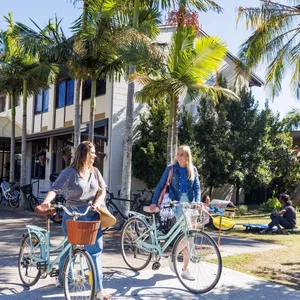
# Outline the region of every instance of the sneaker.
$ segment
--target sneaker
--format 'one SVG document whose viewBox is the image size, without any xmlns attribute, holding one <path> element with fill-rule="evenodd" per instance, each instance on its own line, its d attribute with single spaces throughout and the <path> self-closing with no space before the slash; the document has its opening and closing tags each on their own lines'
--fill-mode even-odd
<svg viewBox="0 0 300 300">
<path fill-rule="evenodd" d="M 169 255 L 168 260 L 169 266 L 172 272 L 175 273 L 174 265 L 172 261 L 172 255 Z"/>
<path fill-rule="evenodd" d="M 56 276 L 55 281 L 55 286 L 58 288 L 63 288 L 63 284 L 60 283 L 58 278 Z"/>
<path fill-rule="evenodd" d="M 187 268 L 184 272 L 182 269 L 181 277 L 184 279 L 191 281 L 195 281 L 195 278 L 191 276 L 191 275 L 188 269 Z"/>
<path fill-rule="evenodd" d="M 111 295 L 105 290 L 100 290 L 102 291 L 98 291 L 95 296 L 95 299 L 108 300 L 112 299 L 111 298 Z"/>
</svg>

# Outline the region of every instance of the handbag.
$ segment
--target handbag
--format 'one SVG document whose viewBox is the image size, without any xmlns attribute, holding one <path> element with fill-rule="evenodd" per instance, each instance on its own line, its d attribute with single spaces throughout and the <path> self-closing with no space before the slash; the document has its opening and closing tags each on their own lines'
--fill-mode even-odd
<svg viewBox="0 0 300 300">
<path fill-rule="evenodd" d="M 105 201 L 100 204 L 100 207 L 96 207 L 98 208 L 96 209 L 100 216 L 101 223 L 101 227 L 104 228 L 110 227 L 114 225 L 116 223 L 116 219 L 109 211 L 106 206 L 106 205 Z M 99 190 L 103 188 L 100 187 L 100 181 L 99 179 L 97 170 L 94 168 L 94 173 L 96 178 L 98 182 L 99 188 L 97 193 L 96 196 L 97 197 Z"/>
<path fill-rule="evenodd" d="M 173 167 L 171 167 L 168 176 L 167 181 L 160 195 L 158 202 L 158 206 L 160 209 L 160 218 L 163 224 L 164 223 L 169 219 L 172 219 L 174 216 L 174 208 L 170 207 L 165 207 L 163 206 L 169 205 L 172 200 L 169 196 L 169 188 L 173 173 Z"/>
</svg>

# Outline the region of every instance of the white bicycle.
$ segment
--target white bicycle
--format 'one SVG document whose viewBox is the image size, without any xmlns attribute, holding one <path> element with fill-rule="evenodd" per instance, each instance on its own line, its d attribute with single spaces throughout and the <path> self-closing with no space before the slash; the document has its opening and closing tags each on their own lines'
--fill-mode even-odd
<svg viewBox="0 0 300 300">
<path fill-rule="evenodd" d="M 1 188 L 1 192 L 0 203 L 2 202 L 3 198 L 8 202 L 11 207 L 15 208 L 19 206 L 20 196 L 19 186 L 15 183 L 17 182 L 10 182 L 2 181 L 0 186 Z"/>
</svg>

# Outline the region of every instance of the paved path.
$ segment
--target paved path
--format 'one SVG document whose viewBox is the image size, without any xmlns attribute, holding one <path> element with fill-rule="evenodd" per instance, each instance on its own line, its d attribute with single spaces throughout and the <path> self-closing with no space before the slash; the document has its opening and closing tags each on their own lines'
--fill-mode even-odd
<svg viewBox="0 0 300 300">
<path fill-rule="evenodd" d="M 110 290 L 113 295 L 113 299 L 125 300 L 130 299 L 154 300 L 163 299 L 231 299 L 241 299 L 245 300 L 256 299 L 273 299 L 300 299 L 300 292 L 289 288 L 271 283 L 252 276 L 227 269 L 223 269 L 221 279 L 214 290 L 204 295 L 197 295 L 187 292 L 167 266 L 167 259 L 161 259 L 162 267 L 157 271 L 152 271 L 150 266 L 140 272 L 133 272 L 126 267 L 120 254 L 118 235 L 109 234 L 104 236 L 105 250 L 103 257 L 104 271 L 104 286 Z M 55 288 L 53 278 L 41 279 L 36 285 L 29 289 L 23 287 L 18 276 L 17 261 L 20 240 L 26 224 L 32 223 L 43 226 L 43 219 L 27 213 L 22 213 L 0 205 L 0 271 L 0 299 L 18 299 L 22 300 L 45 299 L 64 299 L 63 290 Z M 244 253 L 269 249 L 280 246 L 267 243 L 229 237 L 221 237 L 221 252 L 223 256 L 235 253 Z M 55 244 L 61 240 L 61 229 L 59 225 L 53 224 L 51 228 Z"/>
</svg>

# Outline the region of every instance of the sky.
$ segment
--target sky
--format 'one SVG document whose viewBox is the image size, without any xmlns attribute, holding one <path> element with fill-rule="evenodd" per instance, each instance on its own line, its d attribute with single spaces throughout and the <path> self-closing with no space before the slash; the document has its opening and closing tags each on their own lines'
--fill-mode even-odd
<svg viewBox="0 0 300 300">
<path fill-rule="evenodd" d="M 21 22 L 33 27 L 30 18 L 32 19 L 41 27 L 46 24 L 49 18 L 54 18 L 55 15 L 62 19 L 62 26 L 66 34 L 70 34 L 69 28 L 73 21 L 81 14 L 80 3 L 75 8 L 72 4 L 73 0 L 7 0 L 0 0 L 1 4 L 0 9 L 0 29 L 5 29 L 6 25 L 3 16 L 7 16 L 8 12 L 12 12 L 14 21 Z M 259 0 L 215 0 L 218 4 L 222 6 L 224 10 L 223 14 L 218 14 L 211 12 L 199 14 L 199 21 L 203 30 L 208 34 L 221 37 L 226 43 L 228 49 L 233 55 L 237 55 L 240 46 L 252 32 L 245 30 L 244 22 L 240 22 L 237 26 L 236 17 L 236 6 L 253 7 L 259 5 Z M 269 100 L 269 107 L 275 112 L 279 112 L 281 118 L 285 116 L 287 112 L 294 108 L 300 108 L 300 101 L 295 100 L 291 95 L 289 88 L 288 78 L 284 78 L 282 91 L 279 97 L 275 98 L 273 102 Z M 259 88 L 255 87 L 253 91 L 255 99 L 259 102 L 259 107 L 264 108 L 266 97 L 263 87 Z M 254 71 L 260 78 L 264 79 L 264 66 L 260 66 Z"/>
</svg>

